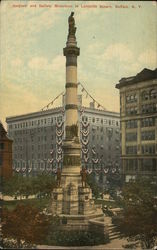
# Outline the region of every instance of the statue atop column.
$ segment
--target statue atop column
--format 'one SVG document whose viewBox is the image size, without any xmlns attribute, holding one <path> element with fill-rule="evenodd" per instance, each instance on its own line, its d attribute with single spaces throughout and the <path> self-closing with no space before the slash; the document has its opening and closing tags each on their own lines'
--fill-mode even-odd
<svg viewBox="0 0 157 250">
<path fill-rule="evenodd" d="M 68 33 L 69 37 L 71 35 L 75 36 L 76 30 L 75 24 L 75 20 L 73 16 L 74 16 L 74 12 L 71 12 L 71 13 L 68 19 L 69 29 L 69 35 Z"/>
</svg>

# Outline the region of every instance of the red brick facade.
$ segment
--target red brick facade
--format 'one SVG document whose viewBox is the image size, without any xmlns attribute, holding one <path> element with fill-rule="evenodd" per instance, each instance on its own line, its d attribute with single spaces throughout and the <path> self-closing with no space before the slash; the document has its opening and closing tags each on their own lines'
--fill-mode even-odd
<svg viewBox="0 0 157 250">
<path fill-rule="evenodd" d="M 12 175 L 12 145 L 13 141 L 7 137 L 7 133 L 3 126 L 1 122 L 0 123 L 0 176 L 3 177 L 7 179 L 11 177 Z"/>
</svg>

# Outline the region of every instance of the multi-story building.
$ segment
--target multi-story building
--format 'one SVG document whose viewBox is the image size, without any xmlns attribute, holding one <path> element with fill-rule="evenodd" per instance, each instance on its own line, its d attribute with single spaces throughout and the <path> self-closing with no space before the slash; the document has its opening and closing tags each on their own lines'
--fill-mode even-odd
<svg viewBox="0 0 157 250">
<path fill-rule="evenodd" d="M 65 117 L 64 110 L 64 105 L 61 107 L 55 108 L 44 111 L 36 112 L 7 118 L 6 121 L 8 125 L 8 136 L 13 139 L 13 167 L 17 172 L 28 173 L 34 173 L 45 170 L 50 171 L 57 166 L 62 166 L 62 141 L 64 137 L 64 121 Z M 96 109 L 92 104 L 89 108 L 81 106 L 79 106 L 80 134 L 82 149 L 82 164 L 89 168 L 91 168 L 116 169 L 120 169 L 120 128 L 119 113 Z"/>
<path fill-rule="evenodd" d="M 131 178 L 135 179 L 139 175 L 149 175 L 157 176 L 157 69 L 153 70 L 145 69 L 139 73 L 135 76 L 126 78 L 122 78 L 116 86 L 120 91 L 120 110 L 121 132 L 121 138 L 122 156 L 121 154 L 122 162 L 123 172 L 126 182 Z"/>
<path fill-rule="evenodd" d="M 7 137 L 7 133 L 3 126 L 1 122 L 0 123 L 0 177 L 7 179 L 11 177 L 12 175 L 12 144 L 14 142 Z"/>
</svg>

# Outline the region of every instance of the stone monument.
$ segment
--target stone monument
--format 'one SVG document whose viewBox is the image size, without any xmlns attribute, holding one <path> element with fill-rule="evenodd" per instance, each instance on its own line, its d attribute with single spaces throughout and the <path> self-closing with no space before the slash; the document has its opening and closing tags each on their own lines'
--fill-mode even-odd
<svg viewBox="0 0 157 250">
<path fill-rule="evenodd" d="M 77 88 L 78 87 L 77 80 L 77 58 L 80 54 L 80 50 L 77 46 L 76 35 L 75 37 L 76 31 L 74 16 L 74 12 L 72 12 L 68 19 L 69 29 L 66 46 L 63 50 L 64 56 L 66 56 L 66 82 L 65 86 L 66 90 L 65 98 L 65 110 L 66 114 L 65 125 L 65 138 L 63 142 L 63 165 L 62 172 L 58 171 L 57 178 L 58 187 L 53 190 L 52 194 L 51 213 L 59 216 L 62 224 L 62 229 L 77 230 L 88 230 L 89 226 L 89 221 L 99 217 L 103 217 L 103 213 L 101 207 L 95 205 L 92 199 L 92 193 L 90 187 L 86 185 L 86 174 L 85 170 L 81 166 L 81 150 L 80 141 L 78 133 L 79 129 L 78 118 Z"/>
</svg>

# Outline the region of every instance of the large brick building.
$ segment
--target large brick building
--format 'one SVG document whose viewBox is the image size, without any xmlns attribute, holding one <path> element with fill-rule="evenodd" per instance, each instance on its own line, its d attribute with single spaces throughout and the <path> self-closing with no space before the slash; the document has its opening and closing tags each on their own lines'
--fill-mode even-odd
<svg viewBox="0 0 157 250">
<path fill-rule="evenodd" d="M 122 154 L 121 156 L 122 160 L 123 173 L 125 177 L 125 181 L 129 181 L 130 177 L 131 178 L 135 179 L 137 175 L 144 176 L 142 175 L 148 176 L 152 175 L 157 177 L 157 69 L 153 70 L 145 69 L 139 73 L 135 76 L 132 77 L 122 78 L 116 86 L 120 91 L 120 110 L 121 132 L 122 140 L 121 138 Z"/>
<path fill-rule="evenodd" d="M 65 118 L 64 109 L 64 101 L 63 106 L 43 111 L 26 114 L 17 116 L 9 117 L 6 119 L 8 126 L 8 134 L 13 140 L 13 167 L 17 172 L 35 174 L 38 172 L 51 169 L 58 165 L 62 165 L 62 140 L 64 137 L 64 122 Z M 89 108 L 80 106 L 79 107 L 80 134 L 82 147 L 82 164 L 87 166 L 89 168 L 105 168 L 112 169 L 113 167 L 119 169 L 120 167 L 120 130 L 119 113 L 96 109 L 92 104 Z"/>
<path fill-rule="evenodd" d="M 7 137 L 7 133 L 3 126 L 1 122 L 0 123 L 0 176 L 6 178 L 10 178 L 12 175 L 12 143 L 13 141 Z"/>
</svg>

